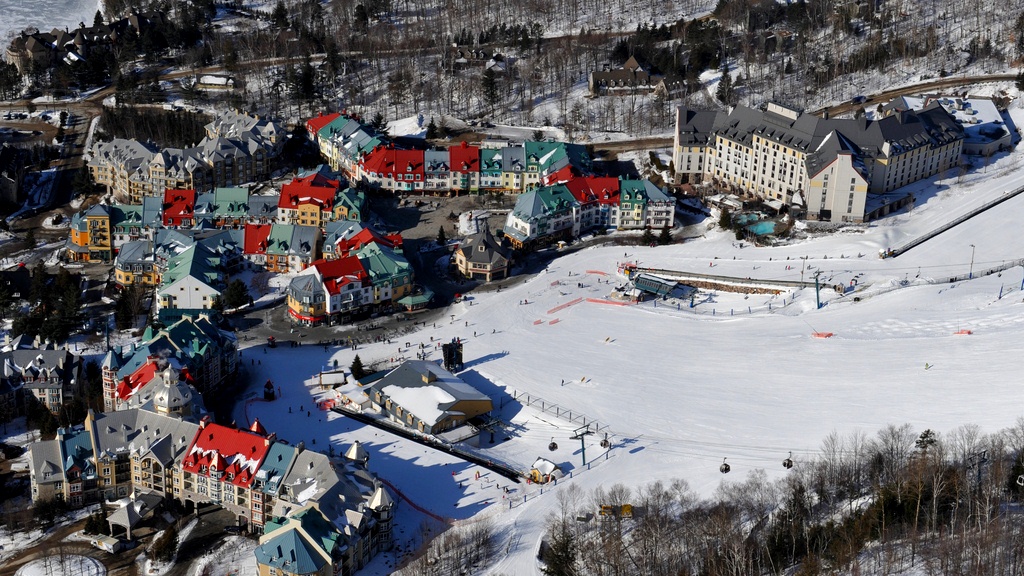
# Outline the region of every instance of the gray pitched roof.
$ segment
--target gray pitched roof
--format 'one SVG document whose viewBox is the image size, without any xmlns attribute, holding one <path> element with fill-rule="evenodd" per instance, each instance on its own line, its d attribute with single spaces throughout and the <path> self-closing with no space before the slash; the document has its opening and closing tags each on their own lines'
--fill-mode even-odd
<svg viewBox="0 0 1024 576">
<path fill-rule="evenodd" d="M 508 260 L 509 256 L 509 251 L 502 247 L 495 237 L 491 234 L 490 230 L 485 228 L 483 231 L 467 236 L 459 247 L 467 261 L 474 263 L 494 265 L 499 263 L 503 260 Z"/>
<path fill-rule="evenodd" d="M 695 110 L 682 106 L 677 109 L 677 132 L 679 144 L 684 146 L 703 145 L 707 144 L 713 127 L 720 112 L 707 110 Z"/>
<path fill-rule="evenodd" d="M 31 467 L 37 483 L 50 483 L 64 480 L 59 445 L 57 440 L 34 442 L 30 449 L 30 455 Z"/>
<path fill-rule="evenodd" d="M 150 454 L 159 459 L 164 466 L 169 466 L 174 461 L 179 460 L 199 430 L 198 424 L 140 409 L 131 409 L 94 414 L 94 445 L 98 457 L 120 453 L 138 454 L 145 456 Z"/>
<path fill-rule="evenodd" d="M 365 390 L 372 397 L 375 392 L 380 391 L 383 395 L 391 397 L 395 396 L 395 390 L 387 391 L 393 387 L 399 389 L 424 389 L 430 387 L 437 387 L 443 393 L 436 395 L 439 399 L 435 407 L 441 413 L 434 421 L 426 415 L 426 409 L 417 414 L 417 406 L 403 406 L 420 419 L 431 424 L 435 424 L 443 419 L 447 410 L 462 401 L 490 401 L 489 397 L 477 390 L 437 364 L 432 362 L 419 360 L 407 360 Z M 428 401 L 426 397 L 417 395 L 420 400 Z M 446 395 L 452 399 L 447 401 Z"/>
</svg>

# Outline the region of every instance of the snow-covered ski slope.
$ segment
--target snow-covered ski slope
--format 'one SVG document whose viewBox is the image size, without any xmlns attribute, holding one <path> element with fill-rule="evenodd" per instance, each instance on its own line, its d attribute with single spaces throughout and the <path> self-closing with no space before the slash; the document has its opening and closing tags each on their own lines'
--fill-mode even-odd
<svg viewBox="0 0 1024 576">
<path fill-rule="evenodd" d="M 967 423 L 991 432 L 1009 426 L 1020 416 L 1020 358 L 1024 356 L 1024 268 L 949 284 L 951 276 L 978 272 L 1024 256 L 1024 243 L 1019 240 L 1024 197 L 1016 197 L 897 258 L 879 260 L 879 250 L 902 243 L 1024 183 L 1019 151 L 957 182 L 955 174 L 917 185 L 915 209 L 866 226 L 771 249 L 738 245 L 731 234 L 712 230 L 702 239 L 665 247 L 595 247 L 559 257 L 544 271 L 498 292 L 482 292 L 450 308 L 443 320 L 402 339 L 414 343 L 463 338 L 470 378 L 533 395 L 596 419 L 612 433 L 612 447 L 606 456 L 597 445 L 600 435 L 588 439 L 587 457 L 596 461 L 591 470 L 582 466 L 578 441 L 569 440 L 572 424 L 543 428 L 536 417 L 511 441 L 489 448 L 497 460 L 518 462 L 525 470 L 537 456 L 551 457 L 575 473 L 541 495 L 537 486 L 522 486 L 513 497 L 529 499 L 512 509 L 494 486 L 475 481 L 477 468 L 415 445 L 408 445 L 330 414 L 296 417 L 285 406 L 310 403 L 317 392 L 310 377 L 322 364 L 348 366 L 357 351 L 364 362 L 396 356 L 396 344 L 369 344 L 356 351 L 312 346 L 246 351 L 268 364 L 257 368 L 257 385 L 267 376 L 284 388 L 285 403 L 253 403 L 249 410 L 285 438 L 346 443 L 357 436 L 369 445 L 372 467 L 423 509 L 460 522 L 489 517 L 510 551 L 490 572 L 497 574 L 537 574 L 534 556 L 547 514 L 558 506 L 554 493 L 573 483 L 585 489 L 617 482 L 636 487 L 657 479 L 683 478 L 700 494 L 709 496 L 723 480 L 742 480 L 749 471 L 763 467 L 772 478 L 786 473 L 781 464 L 791 450 L 797 465 L 813 456 L 828 433 L 874 432 L 891 423 L 947 432 Z M 823 308 L 816 309 L 813 287 L 771 296 L 701 292 L 691 309 L 688 301 L 622 306 L 587 301 L 604 299 L 623 279 L 615 273 L 625 260 L 649 267 L 757 279 L 800 279 L 821 271 Z M 855 279 L 860 289 L 841 297 L 830 286 Z M 727 477 L 717 471 L 723 457 L 733 466 Z M 416 528 L 416 515 L 409 515 L 406 536 Z M 546 446 L 553 436 L 560 450 L 550 454 Z M 815 338 L 812 332 L 832 332 L 832 338 Z"/>
</svg>

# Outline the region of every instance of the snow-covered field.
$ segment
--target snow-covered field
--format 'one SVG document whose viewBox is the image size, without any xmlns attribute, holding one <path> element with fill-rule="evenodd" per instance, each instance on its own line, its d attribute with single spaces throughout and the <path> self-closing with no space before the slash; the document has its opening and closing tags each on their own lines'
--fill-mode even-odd
<svg viewBox="0 0 1024 576">
<path fill-rule="evenodd" d="M 451 317 L 402 339 L 412 344 L 461 338 L 465 341 L 466 379 L 493 396 L 507 399 L 516 390 L 586 415 L 611 432 L 612 449 L 605 456 L 592 435 L 586 450 L 593 467 L 583 467 L 578 441 L 570 440 L 572 427 L 550 413 L 506 403 L 502 416 L 522 425 L 509 441 L 479 450 L 527 469 L 537 456 L 549 457 L 575 473 L 552 488 L 521 485 L 507 498 L 492 475 L 475 481 L 476 467 L 329 412 L 310 410 L 321 393 L 312 377 L 321 367 L 348 366 L 357 352 L 365 362 L 407 354 L 404 343 L 362 345 L 359 350 L 317 346 L 245 349 L 243 360 L 253 373 L 254 390 L 269 378 L 282 388 L 283 399 L 273 402 L 251 401 L 236 415 L 240 421 L 257 417 L 282 437 L 315 449 L 342 448 L 358 438 L 371 452 L 370 466 L 405 496 L 398 524 L 408 538 L 426 516 L 404 504 L 411 502 L 430 514 L 460 524 L 490 517 L 510 553 L 490 570 L 496 574 L 538 574 L 533 557 L 548 513 L 557 505 L 551 493 L 572 482 L 586 489 L 620 483 L 637 487 L 657 479 L 684 478 L 699 494 L 710 495 L 723 480 L 741 480 L 752 470 L 765 469 L 772 478 L 786 473 L 780 463 L 792 452 L 797 465 L 814 455 L 826 434 L 860 431 L 870 436 L 890 422 L 947 432 L 970 423 L 992 432 L 1011 425 L 1021 414 L 1015 398 L 1024 324 L 1021 267 L 949 285 L 948 278 L 988 269 L 1024 256 L 1016 236 L 1017 214 L 1024 213 L 1024 197 L 1017 197 L 896 258 L 879 260 L 878 251 L 902 243 L 1024 183 L 1018 151 L 957 181 L 955 174 L 916 185 L 914 209 L 862 227 L 767 249 L 737 243 L 731 234 L 712 230 L 699 240 L 664 248 L 596 247 L 562 257 L 542 272 L 499 292 L 485 292 L 450 308 Z M 604 299 L 625 280 L 616 273 L 621 262 L 639 262 L 641 266 L 767 280 L 796 280 L 819 271 L 828 286 L 857 278 L 858 290 L 841 297 L 833 289 L 822 290 L 823 307 L 817 310 L 813 287 L 773 296 L 700 292 L 692 309 L 687 301 L 621 306 L 586 301 Z M 724 457 L 733 467 L 728 477 L 717 470 Z M 812 337 L 815 331 L 835 333 L 829 340 Z M 560 446 L 553 454 L 546 449 L 552 439 Z"/>
</svg>

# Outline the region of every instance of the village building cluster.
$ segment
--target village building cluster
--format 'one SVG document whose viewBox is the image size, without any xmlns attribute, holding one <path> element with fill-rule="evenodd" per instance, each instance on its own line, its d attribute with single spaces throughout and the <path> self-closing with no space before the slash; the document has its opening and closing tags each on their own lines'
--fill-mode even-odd
<svg viewBox="0 0 1024 576">
<path fill-rule="evenodd" d="M 213 394 L 227 377 L 233 377 L 236 358 L 233 336 L 215 329 L 204 316 L 157 332 L 147 331 L 141 344 L 109 352 L 103 363 L 104 413 L 89 412 L 83 426 L 59 430 L 56 439 L 34 443 L 30 455 L 30 484 L 34 503 L 59 498 L 76 508 L 100 501 L 120 501 L 123 505 L 107 517 L 112 531 L 123 529 L 126 537 L 164 501 L 176 500 L 188 509 L 214 502 L 235 515 L 238 527 L 262 535 L 254 556 L 261 573 L 353 574 L 382 550 L 391 549 L 394 499 L 367 467 L 368 453 L 356 442 L 340 456 L 307 450 L 303 443 L 292 446 L 264 428 L 257 419 L 247 428 L 214 424 L 205 413 L 200 389 Z"/>
<path fill-rule="evenodd" d="M 649 181 L 595 177 L 591 159 L 583 146 L 563 142 L 527 141 L 520 145 L 498 142 L 476 147 L 465 142 L 445 148 L 426 150 L 401 150 L 350 114 L 336 113 L 312 118 L 306 122 L 307 131 L 333 169 L 343 171 L 362 186 L 398 193 L 512 193 L 521 194 L 503 229 L 514 248 L 524 248 L 576 237 L 589 230 L 599 228 L 635 229 L 673 227 L 675 199 Z"/>
<path fill-rule="evenodd" d="M 58 346 L 51 342 L 23 335 L 13 338 L 6 334 L 0 349 L 0 413 L 7 419 L 25 414 L 31 397 L 55 415 L 73 399 L 81 397 L 83 378 L 83 363 L 81 357 L 68 349 L 66 345 Z"/>
<path fill-rule="evenodd" d="M 6 61 L 16 66 L 20 74 L 26 74 L 31 68 L 46 69 L 60 60 L 69 64 L 85 60 L 93 49 L 100 47 L 114 46 L 128 33 L 140 36 L 147 33 L 156 25 L 164 22 L 165 16 L 162 11 L 148 11 L 134 14 L 107 24 L 101 23 L 88 27 L 83 23 L 75 30 L 54 28 L 49 32 L 42 32 L 35 28 L 29 28 L 16 35 L 6 49 Z"/>
<path fill-rule="evenodd" d="M 279 154 L 286 138 L 286 132 L 279 124 L 242 113 L 226 110 L 205 126 L 206 135 L 197 145 L 187 148 L 160 148 L 136 140 L 116 139 L 109 142 L 97 142 L 90 151 L 88 166 L 95 183 L 106 187 L 119 199 L 130 204 L 141 204 L 145 196 L 161 197 L 167 189 L 193 189 L 204 193 L 219 187 L 234 187 L 247 183 L 270 179 L 273 161 Z"/>
<path fill-rule="evenodd" d="M 780 211 L 784 206 L 813 220 L 858 223 L 882 217 L 913 202 L 913 195 L 899 188 L 960 165 L 963 154 L 990 154 L 1010 147 L 1015 129 L 1008 115 L 1000 112 L 992 102 L 936 97 L 894 101 L 871 114 L 861 113 L 854 119 L 823 118 L 771 102 L 762 110 L 739 105 L 727 111 L 705 111 L 681 107 L 677 109 L 673 161 L 678 181 L 693 183 L 705 182 L 760 199 Z M 982 123 L 977 110 L 986 110 Z"/>
</svg>

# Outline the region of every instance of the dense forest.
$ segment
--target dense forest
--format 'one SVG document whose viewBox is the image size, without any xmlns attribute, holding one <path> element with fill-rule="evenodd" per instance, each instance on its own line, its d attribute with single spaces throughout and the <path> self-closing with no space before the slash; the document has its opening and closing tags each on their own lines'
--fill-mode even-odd
<svg viewBox="0 0 1024 576">
<path fill-rule="evenodd" d="M 150 140 L 158 143 L 163 147 L 174 147 L 183 148 L 193 146 L 206 136 L 205 127 L 212 119 L 210 116 L 181 110 L 171 111 L 152 108 L 140 108 L 125 106 L 104 107 L 99 128 L 107 139 L 118 138 L 135 139 L 143 141 Z"/>
<path fill-rule="evenodd" d="M 248 82 L 231 104 L 279 115 L 299 115 L 311 109 L 347 107 L 390 112 L 393 117 L 422 113 L 474 118 L 486 115 L 514 123 L 560 125 L 569 132 L 603 130 L 645 133 L 663 130 L 673 101 L 695 100 L 706 105 L 757 104 L 771 98 L 803 107 L 849 97 L 868 87 L 874 74 L 913 78 L 1003 69 L 1015 63 L 1024 49 L 1024 21 L 1019 0 L 1002 7 L 1017 16 L 1007 19 L 959 0 L 931 1 L 924 7 L 897 1 L 869 3 L 834 0 L 810 0 L 783 4 L 768 0 L 735 0 L 639 3 L 568 0 L 535 0 L 524 7 L 476 0 L 460 0 L 412 5 L 385 0 L 279 1 L 271 11 L 244 10 L 241 4 L 226 3 L 219 14 L 229 16 L 230 25 L 213 24 L 218 9 L 211 0 L 107 0 L 107 16 L 122 16 L 129 10 L 156 9 L 169 17 L 141 38 L 127 33 L 116 46 L 92 51 L 84 62 L 58 63 L 51 71 L 31 70 L 33 83 L 56 92 L 113 80 L 127 103 L 165 98 L 155 86 L 137 78 L 136 58 L 149 62 L 171 57 L 184 67 L 220 64 Z M 684 83 L 670 95 L 585 99 L 581 88 L 590 72 L 608 64 L 618 65 L 633 55 L 648 69 Z M 501 66 L 457 64 L 451 46 L 486 47 L 500 58 Z M 728 86 L 709 91 L 700 74 L 720 70 L 729 72 Z M 314 54 L 314 82 L 300 72 Z M 281 59 L 272 66 L 247 66 L 247 62 Z"/>
<path fill-rule="evenodd" d="M 531 0 L 524 4 L 471 0 L 452 0 L 411 3 L 388 0 L 282 0 L 263 9 L 248 9 L 244 3 L 223 3 L 217 13 L 212 2 L 179 0 L 107 0 L 107 16 L 114 17 L 131 9 L 158 9 L 170 17 L 158 37 L 134 48 L 143 58 L 170 57 L 186 67 L 220 64 L 243 82 L 232 102 L 235 106 L 295 120 L 316 110 L 355 109 L 368 118 L 379 112 L 392 119 L 418 114 L 562 127 L 570 140 L 597 131 L 618 131 L 638 135 L 668 131 L 675 103 L 720 107 L 735 103 L 757 105 L 770 99 L 808 109 L 877 88 L 881 74 L 892 84 L 943 76 L 1013 70 L 1024 51 L 1024 0 L 1011 0 L 986 9 L 962 0 L 856 2 L 851 0 L 805 0 L 787 3 L 764 0 L 696 0 L 637 3 L 624 0 Z M 678 81 L 670 95 L 634 94 L 616 97 L 587 98 L 586 81 L 591 71 L 620 65 L 631 55 L 646 69 Z M 485 49 L 488 59 L 457 62 L 453 45 Z M 199 105 L 224 101 L 220 93 L 187 95 Z M 118 65 L 105 67 L 116 77 L 131 59 L 117 58 Z M 726 82 L 717 83 L 718 71 L 729 74 Z"/>
</svg>

